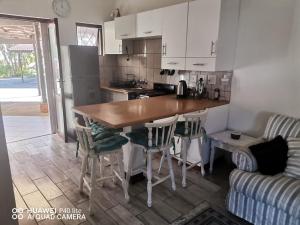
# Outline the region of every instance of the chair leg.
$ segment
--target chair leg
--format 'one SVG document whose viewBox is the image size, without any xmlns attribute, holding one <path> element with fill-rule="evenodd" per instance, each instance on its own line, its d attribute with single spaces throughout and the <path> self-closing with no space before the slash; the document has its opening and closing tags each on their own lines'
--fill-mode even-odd
<svg viewBox="0 0 300 225">
<path fill-rule="evenodd" d="M 109 157 L 110 163 L 111 175 L 114 177 L 112 178 L 113 184 L 116 184 L 117 181 L 116 178 L 114 171 L 115 169 L 114 164 L 115 166 L 115 153 L 111 154 Z"/>
<path fill-rule="evenodd" d="M 104 163 L 105 159 L 104 161 L 104 156 L 100 155 L 99 159 L 100 163 L 100 167 L 99 165 L 100 171 L 100 177 L 103 178 L 104 176 Z M 105 186 L 104 185 L 104 181 L 101 181 L 100 184 L 101 187 Z"/>
<path fill-rule="evenodd" d="M 152 155 L 151 151 L 147 151 L 147 187 L 148 199 L 147 203 L 148 207 L 151 207 L 152 205 Z"/>
<path fill-rule="evenodd" d="M 181 139 L 180 154 L 180 160 L 178 160 L 178 166 L 181 166 L 182 165 L 182 161 L 181 158 L 182 160 L 182 155 L 183 143 L 183 139 L 181 136 L 180 140 Z"/>
<path fill-rule="evenodd" d="M 122 151 L 119 153 L 117 153 L 118 162 L 119 170 L 120 174 L 119 174 L 122 180 L 121 179 L 122 187 L 124 192 L 125 198 L 126 201 L 128 202 L 130 198 L 128 192 L 128 186 L 127 182 L 125 178 L 124 165 L 123 157 L 123 153 Z"/>
<path fill-rule="evenodd" d="M 187 170 L 186 166 L 187 160 L 187 148 L 186 143 L 184 138 L 182 138 L 182 144 L 183 142 L 181 150 L 182 160 L 182 187 L 186 187 L 186 174 Z"/>
<path fill-rule="evenodd" d="M 165 151 L 166 153 L 168 163 L 170 176 L 171 180 L 172 188 L 173 191 L 176 191 L 175 178 L 173 168 L 170 154 L 170 150 L 168 149 Z"/>
<path fill-rule="evenodd" d="M 85 155 L 83 159 L 82 158 L 81 172 L 80 179 L 80 183 L 79 188 L 80 192 L 84 192 L 83 191 L 84 177 L 87 171 L 86 170 L 88 162 L 88 155 Z"/>
<path fill-rule="evenodd" d="M 211 175 L 213 171 L 214 158 L 215 154 L 215 147 L 212 141 L 211 145 L 210 154 L 210 169 L 209 170 Z"/>
<path fill-rule="evenodd" d="M 97 163 L 98 159 L 97 157 L 93 157 L 92 159 L 91 172 L 91 182 L 90 189 L 91 189 L 89 198 L 89 214 L 92 215 L 94 214 L 94 210 L 93 212 L 94 207 L 93 206 L 95 197 L 96 181 L 96 177 Z"/>
<path fill-rule="evenodd" d="M 162 166 L 164 162 L 166 157 L 163 151 L 162 153 L 162 157 L 161 155 L 160 163 L 158 171 L 158 174 L 160 174 Z"/>
<path fill-rule="evenodd" d="M 203 157 L 202 150 L 202 144 L 200 140 L 200 138 L 197 139 L 198 143 L 198 147 L 200 159 L 200 163 L 201 171 L 202 176 L 205 176 L 205 171 L 203 159 L 202 155 Z"/>
</svg>

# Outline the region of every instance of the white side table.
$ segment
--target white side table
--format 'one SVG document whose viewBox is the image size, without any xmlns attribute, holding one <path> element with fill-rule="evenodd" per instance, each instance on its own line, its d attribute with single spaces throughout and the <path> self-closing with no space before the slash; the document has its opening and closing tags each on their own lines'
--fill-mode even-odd
<svg viewBox="0 0 300 225">
<path fill-rule="evenodd" d="M 210 173 L 212 173 L 213 169 L 213 165 L 214 161 L 215 153 L 216 148 L 219 148 L 229 152 L 233 152 L 237 150 L 243 150 L 247 149 L 250 145 L 257 143 L 260 139 L 255 138 L 242 134 L 239 140 L 235 140 L 231 138 L 231 132 L 233 131 L 227 130 L 224 131 L 212 134 L 209 135 L 210 141 L 211 141 L 210 154 Z"/>
</svg>

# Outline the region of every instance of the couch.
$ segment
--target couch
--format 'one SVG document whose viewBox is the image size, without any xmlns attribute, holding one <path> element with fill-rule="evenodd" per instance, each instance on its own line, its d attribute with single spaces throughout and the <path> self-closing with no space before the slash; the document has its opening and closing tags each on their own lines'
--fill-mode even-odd
<svg viewBox="0 0 300 225">
<path fill-rule="evenodd" d="M 248 149 L 244 151 L 237 151 L 232 154 L 232 159 L 238 168 L 231 172 L 230 177 L 230 188 L 226 202 L 228 210 L 235 215 L 244 219 L 247 221 L 256 225 L 300 225 L 300 180 L 298 179 L 287 176 L 283 173 L 272 176 L 261 175 L 257 170 L 257 164 L 255 159 L 250 150 Z M 294 137 L 300 137 L 300 120 L 282 115 L 272 115 L 269 119 L 262 140 L 270 140 L 279 135 L 283 136 L 283 138 Z"/>
</svg>

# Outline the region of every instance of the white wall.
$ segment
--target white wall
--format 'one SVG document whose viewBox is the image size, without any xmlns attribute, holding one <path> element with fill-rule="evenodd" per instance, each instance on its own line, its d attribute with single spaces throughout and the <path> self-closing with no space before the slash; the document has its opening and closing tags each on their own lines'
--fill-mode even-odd
<svg viewBox="0 0 300 225">
<path fill-rule="evenodd" d="M 110 13 L 114 6 L 116 0 L 69 0 L 72 9 L 69 18 L 59 18 L 59 24 L 61 44 L 63 45 L 70 44 L 76 44 L 76 29 L 75 22 L 83 22 L 90 23 L 101 24 L 105 21 L 110 19 L 109 17 Z M 13 14 L 27 16 L 49 18 L 53 18 L 57 17 L 52 10 L 52 0 L 0 0 L 0 13 L 9 14 Z"/>
<path fill-rule="evenodd" d="M 144 11 L 148 10 L 155 9 L 180 3 L 182 2 L 186 2 L 188 0 L 116 0 L 116 2 L 115 6 L 120 9 L 121 15 L 126 15 L 130 14 Z"/>
<path fill-rule="evenodd" d="M 16 221 L 11 220 L 11 209 L 15 207 L 14 197 L 13 192 L 11 174 L 10 169 L 6 144 L 4 133 L 3 120 L 2 121 L 1 106 L 0 108 L 0 210 L 0 220 L 1 224 L 5 224 L 10 225 L 17 224 Z"/>
<path fill-rule="evenodd" d="M 296 93 L 295 73 L 293 69 L 293 64 L 292 55 L 290 51 L 292 32 L 294 0 L 281 0 L 277 1 L 271 0 L 264 0 L 256 1 L 242 0 L 241 6 L 238 39 L 236 57 L 236 70 L 235 68 L 232 89 L 232 95 L 230 107 L 229 127 L 235 129 L 247 132 L 254 135 L 260 135 L 265 125 L 267 114 L 264 112 L 272 112 L 286 114 L 292 116 L 299 116 L 295 106 L 300 101 L 295 99 Z"/>
</svg>

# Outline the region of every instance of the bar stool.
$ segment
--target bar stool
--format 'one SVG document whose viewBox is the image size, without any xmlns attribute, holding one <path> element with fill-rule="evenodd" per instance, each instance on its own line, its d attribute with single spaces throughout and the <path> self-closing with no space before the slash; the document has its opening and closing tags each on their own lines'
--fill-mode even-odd
<svg viewBox="0 0 300 225">
<path fill-rule="evenodd" d="M 202 177 L 205 175 L 204 162 L 203 164 L 202 151 L 203 135 L 205 135 L 205 131 L 204 127 L 206 120 L 208 111 L 207 109 L 204 111 L 185 114 L 183 115 L 184 121 L 179 121 L 176 125 L 175 136 L 181 138 L 181 145 L 180 158 L 178 164 L 182 164 L 182 186 L 186 188 L 186 171 L 194 167 L 200 163 Z M 200 159 L 198 162 L 192 164 L 186 168 L 188 151 L 191 143 L 194 138 L 198 141 L 198 147 Z M 165 155 L 162 155 L 159 168 L 159 174 L 163 163 L 165 159 Z"/>
<path fill-rule="evenodd" d="M 113 134 L 109 137 L 104 138 L 100 140 L 96 141 L 93 140 L 91 128 L 79 125 L 77 118 L 76 117 L 75 123 L 75 127 L 77 136 L 83 156 L 81 168 L 80 181 L 80 191 L 83 192 L 83 186 L 85 185 L 89 192 L 89 196 L 90 200 L 89 211 L 90 215 L 93 215 L 93 209 L 94 199 L 95 195 L 96 183 L 100 181 L 103 186 L 103 181 L 108 179 L 112 179 L 115 184 L 117 178 L 121 181 L 126 201 L 129 201 L 128 186 L 125 177 L 124 169 L 123 158 L 122 146 L 128 142 L 128 139 L 118 134 Z M 110 176 L 105 176 L 103 168 L 103 161 L 100 161 L 100 178 L 98 179 L 96 178 L 96 174 L 98 159 L 104 156 L 108 156 L 109 160 L 110 160 L 111 172 Z M 91 162 L 91 171 L 90 182 L 88 181 L 87 176 L 87 169 L 89 159 Z M 117 158 L 118 168 L 115 168 L 115 157 Z"/>
<path fill-rule="evenodd" d="M 146 123 L 144 128 L 135 130 L 131 132 L 126 134 L 130 139 L 133 148 L 143 149 L 147 156 L 147 170 L 142 171 L 147 174 L 147 188 L 148 198 L 147 203 L 148 207 L 152 207 L 152 188 L 170 178 L 172 188 L 175 192 L 176 188 L 174 174 L 171 161 L 170 150 L 173 144 L 174 134 L 176 126 L 176 123 L 178 119 L 178 115 L 175 116 L 162 121 L 156 121 L 152 123 Z M 166 157 L 168 163 L 169 169 L 169 175 L 164 177 L 153 176 L 152 173 L 152 154 L 157 152 L 162 152 Z M 152 176 L 156 181 L 156 182 L 152 184 Z"/>
</svg>

